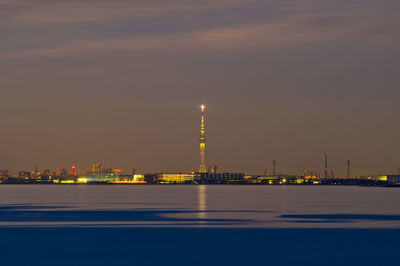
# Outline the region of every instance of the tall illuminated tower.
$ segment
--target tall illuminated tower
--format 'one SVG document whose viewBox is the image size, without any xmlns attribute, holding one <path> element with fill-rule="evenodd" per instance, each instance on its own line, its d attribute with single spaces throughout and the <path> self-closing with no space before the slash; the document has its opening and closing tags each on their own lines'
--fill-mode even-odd
<svg viewBox="0 0 400 266">
<path fill-rule="evenodd" d="M 206 141 L 205 134 L 205 119 L 204 112 L 205 106 L 203 105 L 201 105 L 201 119 L 200 138 L 200 162 L 199 171 L 200 173 L 204 173 L 207 172 L 205 164 L 205 145 Z"/>
</svg>

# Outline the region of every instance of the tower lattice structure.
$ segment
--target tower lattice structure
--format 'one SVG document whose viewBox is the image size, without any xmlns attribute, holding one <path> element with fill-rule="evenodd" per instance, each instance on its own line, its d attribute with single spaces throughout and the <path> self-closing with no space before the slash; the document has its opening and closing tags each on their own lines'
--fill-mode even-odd
<svg viewBox="0 0 400 266">
<path fill-rule="evenodd" d="M 205 145 L 206 141 L 205 134 L 205 119 L 204 110 L 205 106 L 203 105 L 201 105 L 201 118 L 200 137 L 200 161 L 199 172 L 202 173 L 206 173 L 207 171 L 205 163 Z"/>
</svg>

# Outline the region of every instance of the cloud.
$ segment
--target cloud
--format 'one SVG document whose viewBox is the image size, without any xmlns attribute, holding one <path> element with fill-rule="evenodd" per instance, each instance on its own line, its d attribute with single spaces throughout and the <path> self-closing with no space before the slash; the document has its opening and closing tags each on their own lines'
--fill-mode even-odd
<svg viewBox="0 0 400 266">
<path fill-rule="evenodd" d="M 20 2 L 8 0 L 2 0 L 0 3 L 0 16 L 3 18 L 16 16 L 22 12 L 26 11 L 29 9 L 29 5 L 27 5 L 23 2 L 22 1 Z"/>
<path fill-rule="evenodd" d="M 123 52 L 169 50 L 181 51 L 187 49 L 215 49 L 219 50 L 224 49 L 234 49 L 242 47 L 273 47 L 285 45 L 294 45 L 300 42 L 309 41 L 313 38 L 316 38 L 316 34 L 323 35 L 327 35 L 320 31 L 310 30 L 310 26 L 305 29 L 299 29 L 302 27 L 298 20 L 284 22 L 249 25 L 239 25 L 175 34 L 163 34 L 135 37 L 106 40 L 82 40 L 59 46 L 33 50 L 11 53 L 4 57 L 13 58 L 33 56 L 65 56 L 77 54 L 92 54 L 114 52 Z"/>
<path fill-rule="evenodd" d="M 204 0 L 200 1 L 188 0 L 114 0 L 72 0 L 68 1 L 64 0 L 20 0 L 19 2 L 6 0 L 0 4 L 0 14 L 6 15 L 20 21 L 30 22 L 42 24 L 72 23 L 83 22 L 98 22 L 123 17 L 153 17 L 191 12 L 197 12 L 219 8 L 225 8 L 240 5 L 251 2 L 253 0 Z"/>
<path fill-rule="evenodd" d="M 3 54 L 0 57 L 9 59 L 39 56 L 44 57 L 61 57 L 75 55 L 106 54 L 116 52 L 162 52 L 169 51 L 173 52 L 188 51 L 216 51 L 221 52 L 245 48 L 265 49 L 272 48 L 291 47 L 300 45 L 341 40 L 358 40 L 376 42 L 389 41 L 398 45 L 400 41 L 397 27 L 390 27 L 386 25 L 383 30 L 362 24 L 349 26 L 346 19 L 339 17 L 317 16 L 302 16 L 274 23 L 269 23 L 238 25 L 181 33 L 148 35 L 116 39 L 94 40 L 80 40 L 54 47 Z"/>
</svg>

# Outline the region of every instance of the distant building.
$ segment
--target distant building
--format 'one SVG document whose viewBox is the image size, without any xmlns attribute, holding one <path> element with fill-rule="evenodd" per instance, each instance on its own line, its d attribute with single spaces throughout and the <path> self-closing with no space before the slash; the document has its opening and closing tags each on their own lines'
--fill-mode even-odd
<svg viewBox="0 0 400 266">
<path fill-rule="evenodd" d="M 387 181 L 392 183 L 399 184 L 400 184 L 400 175 L 388 175 L 387 177 Z"/>
<path fill-rule="evenodd" d="M 19 171 L 18 174 L 18 178 L 29 179 L 30 179 L 31 175 L 32 174 L 28 171 L 22 170 L 23 171 Z"/>
<path fill-rule="evenodd" d="M 4 170 L 0 170 L 0 179 L 6 179 L 10 177 L 11 176 L 9 170 L 7 169 L 2 169 Z"/>
<path fill-rule="evenodd" d="M 146 183 L 151 184 L 164 184 L 168 183 L 173 184 L 220 184 L 235 183 L 239 183 L 244 181 L 244 173 L 158 173 L 156 174 L 148 174 L 144 175 L 144 179 Z"/>
<path fill-rule="evenodd" d="M 180 184 L 188 183 L 192 183 L 194 182 L 195 174 L 187 173 L 180 173 L 174 174 L 164 173 L 158 175 L 158 182 L 161 183 L 182 183 Z"/>
<path fill-rule="evenodd" d="M 244 173 L 229 173 L 225 172 L 227 173 L 197 173 L 195 176 L 194 180 L 196 183 L 205 184 L 220 184 L 235 183 L 239 183 L 244 182 Z"/>
<path fill-rule="evenodd" d="M 400 175 L 374 175 L 376 176 L 372 176 L 371 179 L 377 181 L 385 181 L 391 183 L 400 184 Z"/>
<path fill-rule="evenodd" d="M 162 184 L 164 183 L 177 184 L 194 183 L 194 179 L 195 175 L 194 173 L 158 173 L 154 174 L 145 174 L 144 177 L 144 181 L 149 184 Z"/>
<path fill-rule="evenodd" d="M 103 182 L 105 183 L 110 182 L 114 182 L 119 180 L 120 178 L 118 174 L 112 173 L 101 173 L 97 175 L 89 175 L 85 177 L 81 177 L 77 179 L 79 180 L 83 180 L 86 179 L 86 182 L 89 183 L 94 182 L 98 182 L 102 183 Z M 85 179 L 82 179 L 83 178 Z"/>
</svg>

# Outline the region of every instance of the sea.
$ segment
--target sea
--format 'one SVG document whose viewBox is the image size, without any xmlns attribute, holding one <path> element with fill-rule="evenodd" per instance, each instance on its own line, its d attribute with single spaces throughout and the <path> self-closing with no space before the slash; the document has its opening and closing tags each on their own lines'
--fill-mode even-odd
<svg viewBox="0 0 400 266">
<path fill-rule="evenodd" d="M 400 265 L 400 188 L 344 186 L 268 185 L 81 185 L 0 185 L 0 265 L 191 265 Z"/>
</svg>

